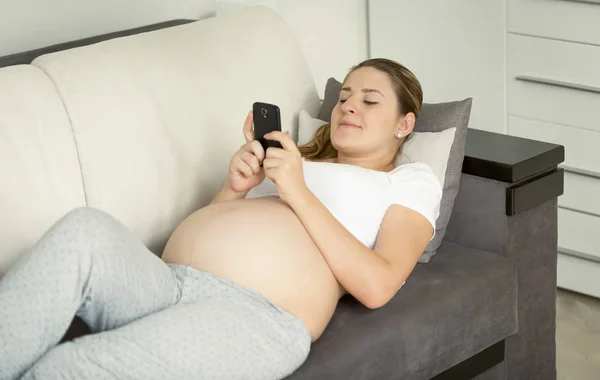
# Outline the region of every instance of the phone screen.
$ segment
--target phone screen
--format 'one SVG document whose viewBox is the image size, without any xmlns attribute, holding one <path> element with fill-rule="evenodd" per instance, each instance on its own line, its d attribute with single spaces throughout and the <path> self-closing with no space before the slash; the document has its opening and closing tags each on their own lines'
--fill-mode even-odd
<svg viewBox="0 0 600 380">
<path fill-rule="evenodd" d="M 282 148 L 279 142 L 272 140 L 268 140 L 264 138 L 264 135 L 273 131 L 281 131 L 281 124 L 280 111 L 278 106 L 267 103 L 257 102 L 253 104 L 254 128 L 254 138 L 259 141 L 265 150 L 270 147 Z"/>
</svg>

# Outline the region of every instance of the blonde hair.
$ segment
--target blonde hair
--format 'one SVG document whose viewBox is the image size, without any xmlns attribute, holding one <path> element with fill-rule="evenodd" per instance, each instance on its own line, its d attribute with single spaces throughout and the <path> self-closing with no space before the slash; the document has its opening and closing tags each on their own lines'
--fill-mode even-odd
<svg viewBox="0 0 600 380">
<path fill-rule="evenodd" d="M 358 69 L 366 67 L 371 67 L 386 73 L 390 79 L 398 100 L 398 109 L 401 115 L 405 115 L 412 112 L 417 118 L 422 110 L 423 96 L 423 92 L 420 83 L 414 74 L 404 66 L 397 62 L 389 59 L 379 58 L 367 60 L 351 68 L 345 79 L 353 72 Z M 320 127 L 316 132 L 312 139 L 307 143 L 298 147 L 302 156 L 310 160 L 320 160 L 337 158 L 337 151 L 333 146 L 330 139 L 331 127 L 329 123 Z M 406 138 L 406 137 L 401 138 L 399 152 Z"/>
</svg>

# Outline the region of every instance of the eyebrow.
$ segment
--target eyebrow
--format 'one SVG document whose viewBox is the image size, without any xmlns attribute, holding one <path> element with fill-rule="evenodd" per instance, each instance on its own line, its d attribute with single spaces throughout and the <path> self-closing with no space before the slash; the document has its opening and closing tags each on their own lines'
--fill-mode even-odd
<svg viewBox="0 0 600 380">
<path fill-rule="evenodd" d="M 386 98 L 385 97 L 379 90 L 367 88 L 365 88 L 361 90 L 363 91 L 361 92 L 366 93 L 370 93 L 374 92 L 379 93 L 382 97 Z M 343 91 L 347 91 L 352 92 L 352 91 L 351 87 L 344 87 L 340 90 Z"/>
</svg>

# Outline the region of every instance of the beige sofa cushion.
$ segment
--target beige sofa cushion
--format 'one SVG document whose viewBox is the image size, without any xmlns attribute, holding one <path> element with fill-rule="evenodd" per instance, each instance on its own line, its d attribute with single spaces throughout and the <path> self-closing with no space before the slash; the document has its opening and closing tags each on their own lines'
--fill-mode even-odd
<svg viewBox="0 0 600 380">
<path fill-rule="evenodd" d="M 54 221 L 73 208 L 85 205 L 85 201 L 77 153 L 71 132 L 68 118 L 62 103 L 51 82 L 45 74 L 36 67 L 20 65 L 0 69 L 0 169 L 2 184 L 0 188 L 0 215 L 2 215 L 2 225 L 0 229 L 0 278 L 18 257 L 26 252 Z"/>
<path fill-rule="evenodd" d="M 281 109 L 283 128 L 297 135 L 297 116 L 300 108 L 316 113 L 320 104 L 312 76 L 291 31 L 279 15 L 265 7 L 254 7 L 242 12 L 163 30 L 117 39 L 89 46 L 43 56 L 32 62 L 53 80 L 62 98 L 71 121 L 80 158 L 84 185 L 88 204 L 108 211 L 137 233 L 155 253 L 161 253 L 169 234 L 185 216 L 209 202 L 224 181 L 231 155 L 244 143 L 242 124 L 254 101 L 276 103 Z"/>
</svg>

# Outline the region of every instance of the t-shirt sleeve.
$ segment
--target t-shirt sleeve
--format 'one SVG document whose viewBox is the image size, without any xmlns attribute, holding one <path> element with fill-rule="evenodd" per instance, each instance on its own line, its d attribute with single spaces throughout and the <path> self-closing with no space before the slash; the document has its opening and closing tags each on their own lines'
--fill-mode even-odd
<svg viewBox="0 0 600 380">
<path fill-rule="evenodd" d="M 435 236 L 436 222 L 439 215 L 442 195 L 442 187 L 437 177 L 431 168 L 425 164 L 419 163 L 408 164 L 396 169 L 390 178 L 391 184 L 391 204 L 397 204 L 408 208 L 417 212 L 425 217 L 431 224 L 434 230 L 433 238 Z"/>
</svg>

